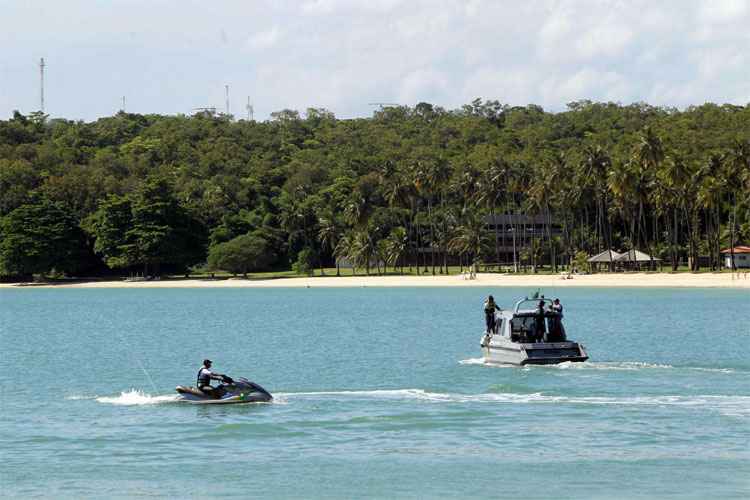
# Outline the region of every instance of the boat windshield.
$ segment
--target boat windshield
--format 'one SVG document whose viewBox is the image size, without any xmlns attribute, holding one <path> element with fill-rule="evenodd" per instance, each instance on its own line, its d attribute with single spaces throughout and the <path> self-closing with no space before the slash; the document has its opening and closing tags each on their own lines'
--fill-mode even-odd
<svg viewBox="0 0 750 500">
<path fill-rule="evenodd" d="M 546 310 L 544 315 L 540 316 L 534 313 L 523 313 L 514 315 L 511 321 L 511 340 L 515 342 L 529 343 L 532 342 L 557 342 L 565 340 L 565 331 L 559 314 Z"/>
</svg>

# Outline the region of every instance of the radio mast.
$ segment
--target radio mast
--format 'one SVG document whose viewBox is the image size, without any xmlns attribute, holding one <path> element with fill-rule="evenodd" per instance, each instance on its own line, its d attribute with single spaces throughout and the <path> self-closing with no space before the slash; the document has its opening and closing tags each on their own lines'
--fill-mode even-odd
<svg viewBox="0 0 750 500">
<path fill-rule="evenodd" d="M 40 110 L 43 114 L 45 109 L 44 96 L 44 71 L 45 65 L 44 58 L 42 57 L 39 64 L 40 70 Z"/>
<path fill-rule="evenodd" d="M 254 111 L 253 106 L 250 101 L 250 96 L 248 96 L 247 99 L 247 103 L 246 107 L 247 113 L 247 117 L 248 121 L 253 121 L 253 119 Z"/>
<path fill-rule="evenodd" d="M 229 84 L 225 85 L 226 105 L 226 114 L 229 115 L 230 113 L 229 94 Z"/>
</svg>

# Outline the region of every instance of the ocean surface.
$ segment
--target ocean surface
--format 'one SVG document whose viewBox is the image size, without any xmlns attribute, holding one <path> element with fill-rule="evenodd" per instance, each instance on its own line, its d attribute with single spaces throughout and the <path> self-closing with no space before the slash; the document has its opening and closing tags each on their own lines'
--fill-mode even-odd
<svg viewBox="0 0 750 500">
<path fill-rule="evenodd" d="M 11 498 L 248 497 L 277 498 L 750 498 L 750 292 L 741 290 L 701 289 L 573 289 L 543 290 L 563 300 L 568 336 L 585 344 L 591 357 L 590 363 L 524 368 L 483 365 L 479 345 L 483 326 L 482 301 L 489 292 L 506 308 L 532 290 L 466 288 L 314 289 L 0 289 L 0 496 Z M 207 407 L 175 402 L 175 385 L 192 385 L 203 358 L 212 358 L 216 371 L 257 381 L 276 396 L 274 403 Z"/>
</svg>

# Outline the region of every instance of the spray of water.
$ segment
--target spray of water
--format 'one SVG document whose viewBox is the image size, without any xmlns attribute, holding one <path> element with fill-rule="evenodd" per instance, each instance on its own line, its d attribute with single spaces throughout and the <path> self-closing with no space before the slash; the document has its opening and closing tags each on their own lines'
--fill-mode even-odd
<svg viewBox="0 0 750 500">
<path fill-rule="evenodd" d="M 152 378 L 137 355 L 135 355 L 135 351 L 125 337 L 118 331 L 117 335 L 122 343 L 126 345 L 131 356 L 136 362 L 148 380 L 155 394 L 158 392 L 154 382 Z"/>
</svg>

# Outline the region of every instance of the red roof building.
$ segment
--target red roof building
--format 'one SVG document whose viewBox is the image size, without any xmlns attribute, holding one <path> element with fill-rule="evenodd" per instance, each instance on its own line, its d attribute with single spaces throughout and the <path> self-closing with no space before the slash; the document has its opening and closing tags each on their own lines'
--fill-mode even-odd
<svg viewBox="0 0 750 500">
<path fill-rule="evenodd" d="M 721 251 L 725 258 L 725 268 L 732 268 L 732 257 L 734 257 L 735 268 L 750 268 L 750 246 L 739 245 L 732 248 L 725 249 Z"/>
</svg>

